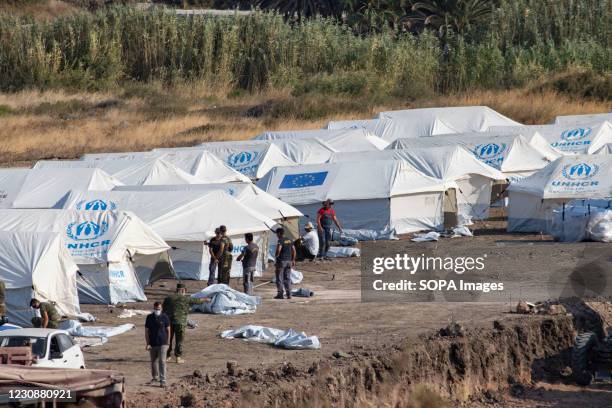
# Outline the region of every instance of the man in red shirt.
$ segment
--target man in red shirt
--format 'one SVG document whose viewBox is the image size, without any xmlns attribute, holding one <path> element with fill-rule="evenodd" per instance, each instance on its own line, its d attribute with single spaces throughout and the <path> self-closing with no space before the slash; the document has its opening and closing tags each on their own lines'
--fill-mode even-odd
<svg viewBox="0 0 612 408">
<path fill-rule="evenodd" d="M 342 228 L 336 216 L 334 209 L 332 207 L 334 202 L 330 199 L 326 199 L 322 204 L 322 208 L 319 209 L 317 213 L 317 225 L 319 237 L 319 258 L 328 259 L 327 253 L 330 247 L 330 242 L 332 238 L 332 230 L 334 223 L 341 232 Z"/>
</svg>

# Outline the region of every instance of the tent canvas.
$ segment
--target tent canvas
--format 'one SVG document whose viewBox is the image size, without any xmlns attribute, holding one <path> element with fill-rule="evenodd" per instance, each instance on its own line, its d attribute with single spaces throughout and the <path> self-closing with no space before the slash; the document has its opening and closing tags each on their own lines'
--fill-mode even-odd
<svg viewBox="0 0 612 408">
<path fill-rule="evenodd" d="M 567 155 L 578 154 L 592 154 L 603 147 L 606 143 L 612 143 L 612 122 L 603 121 L 589 123 L 562 125 L 531 125 L 518 128 L 512 127 L 497 127 L 491 130 L 511 134 L 521 134 L 531 141 L 531 136 L 537 132 L 541 136 L 548 141 L 549 145 L 561 154 Z"/>
<path fill-rule="evenodd" d="M 24 209 L 31 208 L 53 208 L 60 205 L 71 189 L 77 189 L 86 190 L 90 189 L 101 190 L 110 190 L 123 183 L 102 170 L 95 168 L 88 168 L 77 171 L 65 168 L 47 168 L 45 169 L 33 169 L 29 170 L 15 199 L 12 204 L 12 208 L 20 208 Z"/>
<path fill-rule="evenodd" d="M 183 191 L 205 193 L 218 190 L 224 191 L 252 210 L 265 216 L 283 225 L 291 237 L 295 237 L 299 236 L 298 225 L 299 218 L 304 216 L 299 210 L 269 194 L 251 183 L 222 183 L 214 184 L 177 185 L 155 186 L 121 186 L 116 188 L 115 191 L 161 191 L 170 193 L 174 192 L 179 194 Z"/>
<path fill-rule="evenodd" d="M 410 138 L 443 134 L 485 131 L 494 126 L 518 126 L 522 125 L 485 106 L 467 106 L 461 107 L 428 108 L 380 112 L 376 118 L 381 120 L 377 123 L 376 135 L 389 142 L 399 138 Z"/>
<path fill-rule="evenodd" d="M 361 128 L 365 129 L 371 133 L 375 134 L 379 120 L 377 119 L 359 119 L 355 120 L 351 120 L 333 121 L 328 122 L 325 128 L 329 130 L 348 129 L 356 129 Z"/>
<path fill-rule="evenodd" d="M 569 201 L 576 199 L 602 199 L 607 200 L 612 197 L 612 162 L 607 156 L 597 155 L 574 155 L 561 157 L 544 168 L 528 177 L 511 184 L 509 188 L 508 231 L 513 232 L 542 232 L 546 231 L 551 218 L 553 209 Z"/>
<path fill-rule="evenodd" d="M 275 141 L 280 140 L 316 139 L 322 141 L 328 146 L 337 151 L 351 151 L 382 150 L 389 144 L 385 141 L 363 128 L 347 128 L 334 130 L 322 129 L 301 130 L 279 131 L 268 131 L 254 137 L 253 140 Z"/>
<path fill-rule="evenodd" d="M 66 316 L 73 317 L 80 313 L 77 289 L 77 276 L 78 268 L 66 248 L 66 244 L 61 234 L 48 232 L 0 231 L 0 278 L 5 284 L 6 288 L 5 299 L 9 320 L 13 323 L 23 326 L 30 326 L 32 315 L 29 304 L 31 298 L 35 297 L 41 301 L 54 301 L 58 312 Z"/>
<path fill-rule="evenodd" d="M 206 242 L 214 236 L 214 229 L 220 225 L 227 225 L 229 235 L 234 243 L 235 258 L 245 244 L 243 234 L 250 232 L 254 234 L 254 239 L 263 251 L 257 266 L 257 272 L 259 277 L 265 268 L 265 258 L 263 254 L 267 252 L 267 240 L 269 229 L 275 225 L 275 221 L 242 204 L 232 196 L 221 190 L 201 191 L 196 190 L 175 192 L 167 191 L 122 191 L 72 191 L 64 207 L 68 209 L 83 210 L 110 208 L 133 212 L 172 247 L 170 253 L 175 271 L 180 278 L 203 280 L 208 278 L 209 253 Z M 231 277 L 242 277 L 242 267 L 236 260 L 232 266 Z"/>
<path fill-rule="evenodd" d="M 249 178 L 236 171 L 227 165 L 211 153 L 206 151 L 195 151 L 179 149 L 172 149 L 172 151 L 160 151 L 116 153 L 87 154 L 81 157 L 82 161 L 130 160 L 137 160 L 157 158 L 169 163 L 181 170 L 190 174 L 197 178 L 197 183 L 212 183 L 242 181 L 243 182 L 250 182 Z M 160 182 L 156 184 L 164 184 Z"/>
<path fill-rule="evenodd" d="M 0 231 L 53 232 L 62 234 L 69 252 L 80 271 L 78 281 L 80 303 L 89 303 L 116 304 L 114 303 L 146 300 L 143 287 L 158 278 L 158 262 L 168 262 L 167 252 L 170 248 L 157 234 L 134 214 L 122 211 L 26 210 L 5 209 L 0 211 Z"/>
<path fill-rule="evenodd" d="M 4 169 L 0 169 L 0 208 L 11 208 L 15 199 L 21 188 L 30 170 L 27 168 L 8 168 Z"/>
<path fill-rule="evenodd" d="M 194 184 L 203 182 L 196 177 L 182 170 L 165 160 L 160 158 L 140 158 L 138 159 L 95 160 L 89 161 L 76 160 L 74 161 L 38 161 L 34 167 L 36 169 L 63 168 L 99 168 L 117 179 L 122 183 L 126 185 L 145 185 L 168 184 Z"/>
<path fill-rule="evenodd" d="M 607 113 L 592 114 L 576 115 L 569 115 L 557 116 L 555 119 L 554 124 L 561 125 L 570 125 L 575 124 L 590 123 L 602 121 L 612 121 L 612 112 Z"/>
<path fill-rule="evenodd" d="M 546 141 L 542 139 L 543 148 L 535 144 L 531 144 L 527 139 L 520 135 L 515 135 L 475 132 L 470 133 L 443 135 L 433 137 L 407 138 L 398 139 L 391 144 L 389 148 L 398 149 L 405 149 L 446 146 L 463 146 L 482 162 L 501 171 L 506 179 L 525 177 L 542 168 L 552 161 L 559 157 L 559 154 L 549 147 Z M 535 138 L 541 138 L 537 133 Z"/>
<path fill-rule="evenodd" d="M 156 151 L 169 153 L 172 152 L 180 155 L 190 151 L 205 151 L 210 152 L 233 169 L 252 179 L 259 179 L 275 166 L 288 166 L 297 164 L 290 159 L 275 145 L 266 143 L 254 143 L 251 141 L 237 141 L 235 142 L 214 142 L 204 143 L 195 147 L 176 149 L 156 149 Z"/>
<path fill-rule="evenodd" d="M 442 228 L 444 223 L 444 194 L 448 188 L 456 188 L 456 183 L 448 183 L 420 174 L 407 164 L 400 161 L 385 161 L 329 163 L 296 167 L 277 167 L 257 183 L 259 187 L 276 197 L 294 206 L 314 220 L 321 202 L 329 198 L 335 201 L 334 207 L 345 228 L 381 232 L 387 232 L 393 230 L 397 233 L 406 233 L 422 230 Z"/>
</svg>

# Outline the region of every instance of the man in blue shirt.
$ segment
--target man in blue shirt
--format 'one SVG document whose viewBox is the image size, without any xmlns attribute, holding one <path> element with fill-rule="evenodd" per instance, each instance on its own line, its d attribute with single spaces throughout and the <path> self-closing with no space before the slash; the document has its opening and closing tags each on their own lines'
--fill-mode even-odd
<svg viewBox="0 0 612 408">
<path fill-rule="evenodd" d="M 161 302 L 155 302 L 154 307 L 154 311 L 146 317 L 145 328 L 145 333 L 146 349 L 149 351 L 151 360 L 151 369 L 152 379 L 150 383 L 152 385 L 159 381 L 162 388 L 166 387 L 166 355 L 168 348 L 168 342 L 170 335 L 170 321 L 167 315 L 162 312 L 162 306 Z"/>
</svg>

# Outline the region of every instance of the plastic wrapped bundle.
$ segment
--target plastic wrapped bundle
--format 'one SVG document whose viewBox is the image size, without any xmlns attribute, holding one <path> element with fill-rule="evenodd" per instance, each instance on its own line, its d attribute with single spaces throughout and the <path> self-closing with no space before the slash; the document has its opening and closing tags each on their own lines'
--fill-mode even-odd
<svg viewBox="0 0 612 408">
<path fill-rule="evenodd" d="M 583 206 L 567 206 L 563 209 L 554 210 L 551 223 L 549 230 L 550 235 L 557 241 L 566 242 L 579 242 L 584 240 L 588 237 L 586 231 L 589 220 L 589 216 L 590 208 Z"/>
<path fill-rule="evenodd" d="M 590 240 L 602 242 L 612 242 L 612 210 L 606 209 L 598 209 L 594 211 L 592 209 L 590 218 L 587 227 L 587 235 Z"/>
</svg>

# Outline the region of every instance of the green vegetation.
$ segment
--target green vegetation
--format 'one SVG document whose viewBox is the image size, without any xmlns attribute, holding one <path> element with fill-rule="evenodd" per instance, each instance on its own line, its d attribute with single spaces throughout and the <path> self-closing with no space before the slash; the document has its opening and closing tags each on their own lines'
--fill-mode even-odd
<svg viewBox="0 0 612 408">
<path fill-rule="evenodd" d="M 29 88 L 63 88 L 77 90 L 103 90 L 135 83 L 156 81 L 171 84 L 195 81 L 210 87 L 211 93 L 230 94 L 244 90 L 252 92 L 291 88 L 295 95 L 306 94 L 366 95 L 374 101 L 389 97 L 412 98 L 441 93 L 480 89 L 507 89 L 554 77 L 551 87 L 593 97 L 609 98 L 612 54 L 608 38 L 612 19 L 609 0 L 502 0 L 488 13 L 481 8 L 485 2 L 474 0 L 467 2 L 479 7 L 464 12 L 462 19 L 451 19 L 449 12 L 417 4 L 411 5 L 409 17 L 392 14 L 368 14 L 374 26 L 365 24 L 362 19 L 352 25 L 340 23 L 336 18 L 313 17 L 297 22 L 286 22 L 286 10 L 280 14 L 259 12 L 247 16 L 215 17 L 198 16 L 186 18 L 165 10 L 141 11 L 126 7 L 103 8 L 93 13 L 82 12 L 46 22 L 0 14 L 0 89 L 8 92 Z M 565 83 L 558 76 L 567 72 L 579 77 L 591 91 Z M 432 1 L 420 3 L 450 3 Z"/>
</svg>

